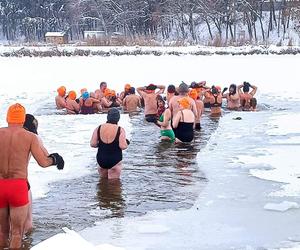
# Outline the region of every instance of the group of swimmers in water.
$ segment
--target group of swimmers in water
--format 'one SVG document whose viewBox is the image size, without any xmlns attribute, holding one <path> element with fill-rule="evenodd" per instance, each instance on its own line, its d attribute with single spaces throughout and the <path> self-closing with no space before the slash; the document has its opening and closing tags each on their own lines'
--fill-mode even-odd
<svg viewBox="0 0 300 250">
<path fill-rule="evenodd" d="M 117 95 L 115 91 L 108 89 L 106 83 L 102 82 L 99 89 L 92 93 L 85 89 L 81 89 L 81 94 L 78 99 L 75 91 L 66 92 L 66 87 L 61 87 L 57 90 L 59 94 L 55 97 L 57 109 L 66 109 L 68 114 L 90 114 L 107 111 L 107 122 L 95 128 L 91 137 L 90 146 L 98 149 L 96 159 L 99 165 L 98 170 L 101 177 L 111 179 L 120 178 L 122 167 L 122 150 L 126 149 L 130 143 L 126 138 L 126 131 L 118 125 L 120 118 L 120 107 L 126 112 L 138 112 L 143 107 L 146 121 L 153 123 L 160 128 L 161 139 L 170 142 L 191 142 L 194 137 L 194 130 L 201 129 L 201 117 L 206 109 L 209 109 L 210 115 L 217 117 L 221 115 L 222 99 L 227 99 L 227 109 L 236 110 L 255 111 L 257 102 L 254 96 L 258 88 L 246 82 L 238 86 L 233 84 L 222 90 L 217 86 L 208 87 L 205 82 L 193 83 L 189 86 L 182 82 L 177 88 L 173 85 L 168 85 L 166 94 L 164 97 L 165 86 L 151 84 L 145 87 L 136 88 L 139 95 L 135 95 L 135 88 L 127 84 L 123 92 Z M 0 128 L 0 248 L 20 249 L 24 233 L 32 228 L 31 203 L 30 186 L 28 180 L 28 168 L 29 160 L 32 155 L 40 166 L 44 168 L 54 165 L 61 171 L 64 167 L 64 158 L 57 153 L 49 154 L 38 135 L 38 120 L 32 115 L 27 113 L 21 104 L 17 103 L 10 106 L 7 112 L 7 127 Z"/>
<path fill-rule="evenodd" d="M 193 139 L 193 131 L 201 129 L 201 118 L 206 108 L 210 110 L 210 115 L 216 117 L 221 116 L 223 99 L 227 100 L 227 109 L 232 110 L 256 111 L 257 101 L 255 97 L 257 87 L 246 82 L 238 86 L 233 84 L 223 90 L 218 86 L 207 86 L 206 81 L 198 82 L 192 82 L 189 86 L 183 82 L 177 87 L 173 85 L 169 85 L 165 94 L 165 86 L 151 84 L 144 87 L 139 87 L 136 89 L 129 84 L 125 84 L 123 93 L 118 94 L 113 90 L 109 89 L 106 82 L 101 82 L 99 88 L 94 92 L 88 92 L 86 88 L 81 90 L 81 95 L 77 98 L 75 91 L 66 92 L 66 88 L 62 86 L 57 90 L 56 103 L 57 109 L 65 109 L 68 114 L 89 114 L 105 112 L 112 108 L 122 108 L 124 112 L 134 113 L 140 111 L 143 107 L 146 121 L 154 123 L 161 128 L 161 139 L 173 142 L 191 142 Z"/>
</svg>

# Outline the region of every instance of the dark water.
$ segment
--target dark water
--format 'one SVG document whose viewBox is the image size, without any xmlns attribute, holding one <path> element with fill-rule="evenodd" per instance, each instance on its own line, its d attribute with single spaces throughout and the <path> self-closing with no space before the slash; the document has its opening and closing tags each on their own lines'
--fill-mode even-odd
<svg viewBox="0 0 300 250">
<path fill-rule="evenodd" d="M 164 142 L 160 142 L 158 129 L 155 125 L 144 122 L 142 114 L 131 117 L 133 129 L 130 146 L 123 154 L 123 168 L 121 180 L 104 180 L 99 178 L 96 162 L 91 162 L 90 168 L 94 169 L 94 174 L 76 179 L 52 183 L 47 197 L 33 202 L 34 209 L 33 214 L 35 230 L 26 240 L 27 248 L 62 231 L 62 226 L 78 231 L 90 226 L 96 221 L 113 217 L 136 216 L 142 215 L 149 211 L 170 209 L 174 210 L 190 208 L 207 182 L 206 178 L 199 168 L 196 159 L 197 154 L 206 144 L 209 138 L 218 126 L 218 119 L 214 119 L 204 116 L 202 120 L 202 131 L 196 133 L 194 142 L 190 144 L 174 145 Z"/>
</svg>

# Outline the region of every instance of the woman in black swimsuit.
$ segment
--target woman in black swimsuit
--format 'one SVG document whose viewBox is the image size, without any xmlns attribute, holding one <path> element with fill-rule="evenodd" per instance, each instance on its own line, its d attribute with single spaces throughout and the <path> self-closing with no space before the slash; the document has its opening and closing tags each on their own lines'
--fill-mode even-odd
<svg viewBox="0 0 300 250">
<path fill-rule="evenodd" d="M 97 157 L 97 161 L 99 165 L 98 171 L 101 177 L 111 179 L 119 178 L 121 173 L 122 165 L 122 150 L 128 148 L 129 142 L 126 138 L 125 130 L 117 125 L 120 118 L 120 114 L 118 108 L 112 108 L 108 111 L 107 118 L 107 122 L 101 125 L 94 130 L 90 143 L 91 147 L 98 148 Z"/>
</svg>

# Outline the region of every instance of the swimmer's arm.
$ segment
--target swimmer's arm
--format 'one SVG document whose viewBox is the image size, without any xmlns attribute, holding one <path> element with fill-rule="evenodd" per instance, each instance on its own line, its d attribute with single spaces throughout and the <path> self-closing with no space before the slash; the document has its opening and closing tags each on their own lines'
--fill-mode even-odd
<svg viewBox="0 0 300 250">
<path fill-rule="evenodd" d="M 157 88 L 159 88 L 159 91 L 157 92 L 158 96 L 159 94 L 163 94 L 165 89 L 165 86 L 163 85 L 157 85 Z"/>
<path fill-rule="evenodd" d="M 241 84 L 243 85 L 239 85 L 238 88 L 238 92 L 240 95 L 244 93 L 241 91 L 241 88 L 245 85 Z"/>
<path fill-rule="evenodd" d="M 170 117 L 170 110 L 167 109 L 164 113 L 163 116 L 164 120 L 163 118 L 163 122 L 157 121 L 157 125 L 158 124 L 164 127 L 167 127 L 169 123 Z"/>
<path fill-rule="evenodd" d="M 250 95 L 254 96 L 255 95 L 257 91 L 257 87 L 253 85 L 249 86 L 252 88 L 252 92 L 251 90 Z"/>
<path fill-rule="evenodd" d="M 142 97 L 144 97 L 144 91 L 147 89 L 144 87 L 138 87 L 137 90 L 138 94 Z"/>
<path fill-rule="evenodd" d="M 98 130 L 98 126 L 94 131 L 92 137 L 90 141 L 90 146 L 94 148 L 97 148 L 98 144 L 98 134 L 97 136 Z"/>
<path fill-rule="evenodd" d="M 48 157 L 47 153 L 48 153 L 44 146 L 41 144 L 41 140 L 35 135 L 32 135 L 31 149 L 30 147 L 30 149 L 32 154 L 34 158 L 41 167 L 48 167 L 52 165 L 53 163 L 53 162 L 52 158 Z"/>
<path fill-rule="evenodd" d="M 93 103 L 100 103 L 100 100 L 99 100 L 95 98 L 89 98 L 91 99 Z"/>
<path fill-rule="evenodd" d="M 172 123 L 173 127 L 173 128 L 177 128 L 181 117 L 181 112 L 178 112 L 174 118 Z"/>
<path fill-rule="evenodd" d="M 142 105 L 141 104 L 141 98 L 139 97 L 138 102 L 138 106 L 140 109 Z"/>
<path fill-rule="evenodd" d="M 75 111 L 78 112 L 79 112 L 80 109 L 80 105 L 75 101 L 76 102 L 72 102 L 74 103 L 72 104 Z"/>
<path fill-rule="evenodd" d="M 192 103 L 192 110 L 194 114 L 194 115 L 196 118 L 198 114 L 196 113 L 198 113 L 197 110 L 196 104 L 194 100 Z"/>
<path fill-rule="evenodd" d="M 128 145 L 126 141 L 126 136 L 125 131 L 122 127 L 121 130 L 119 138 L 119 145 L 120 149 L 124 150 L 125 149 L 129 146 Z"/>
<path fill-rule="evenodd" d="M 122 107 L 123 105 L 124 109 L 127 109 L 126 105 L 127 103 L 127 96 L 123 99 L 122 103 Z"/>
<path fill-rule="evenodd" d="M 111 101 L 106 101 L 108 100 L 104 97 L 105 98 L 102 98 L 101 102 L 102 106 L 104 106 L 106 108 L 110 107 L 112 103 Z"/>
</svg>

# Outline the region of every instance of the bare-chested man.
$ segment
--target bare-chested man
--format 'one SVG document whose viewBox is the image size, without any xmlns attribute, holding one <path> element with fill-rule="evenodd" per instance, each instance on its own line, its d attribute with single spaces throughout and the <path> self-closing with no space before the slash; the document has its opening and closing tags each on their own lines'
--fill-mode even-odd
<svg viewBox="0 0 300 250">
<path fill-rule="evenodd" d="M 123 107 L 125 111 L 130 112 L 135 112 L 139 110 L 137 109 L 141 107 L 141 97 L 135 94 L 135 88 L 133 87 L 131 87 L 129 91 L 129 93 L 123 100 Z"/>
<path fill-rule="evenodd" d="M 192 98 L 188 97 L 188 96 L 189 89 L 187 84 L 183 83 L 181 83 L 178 88 L 178 92 L 179 94 L 178 96 L 174 96 L 170 99 L 169 103 L 169 107 L 173 118 L 180 110 L 180 106 L 178 102 L 178 101 L 184 97 L 187 97 L 187 98 L 189 101 L 191 109 L 195 116 L 196 118 L 197 114 L 197 110 L 195 102 Z"/>
<path fill-rule="evenodd" d="M 26 112 L 24 107 L 18 103 L 9 107 L 7 114 L 7 119 L 8 127 L 0 128 L 0 209 L 0 249 L 8 246 L 11 249 L 19 249 L 23 238 L 24 226 L 28 211 L 28 187 L 27 185 L 28 165 L 31 153 L 41 167 L 48 167 L 55 164 L 59 169 L 63 169 L 64 165 L 63 158 L 57 153 L 46 155 L 41 142 L 35 134 L 24 129 L 23 126 L 25 119 Z"/>
<path fill-rule="evenodd" d="M 107 83 L 105 82 L 101 82 L 100 85 L 100 89 L 95 90 L 95 94 L 96 100 L 97 98 L 100 102 L 101 100 L 105 95 L 104 96 L 105 91 L 107 88 Z"/>
<path fill-rule="evenodd" d="M 142 98 L 144 99 L 145 107 L 145 115 L 146 121 L 150 122 L 154 122 L 153 123 L 157 121 L 157 96 L 163 93 L 164 93 L 165 87 L 166 86 L 161 85 L 157 85 L 151 84 L 146 87 L 141 87 L 137 88 L 137 91 Z M 155 92 L 155 91 L 158 87 L 159 91 Z"/>
<path fill-rule="evenodd" d="M 254 94 L 255 95 L 257 91 L 257 87 L 247 82 L 242 83 L 244 84 L 238 86 L 238 90 L 240 97 L 240 101 L 242 109 L 242 110 L 247 111 L 254 111 L 256 110 L 257 102 L 256 98 L 254 98 Z M 249 94 L 250 88 L 252 88 L 252 90 Z M 244 90 L 241 90 L 242 89 Z"/>
<path fill-rule="evenodd" d="M 66 92 L 66 88 L 63 86 L 62 86 L 57 89 L 58 94 L 55 98 L 56 105 L 57 109 L 61 109 L 66 108 L 66 102 L 65 98 Z"/>
</svg>

